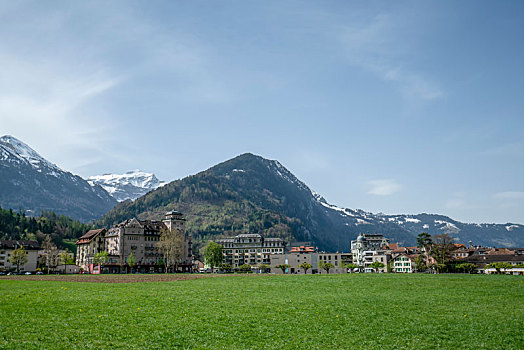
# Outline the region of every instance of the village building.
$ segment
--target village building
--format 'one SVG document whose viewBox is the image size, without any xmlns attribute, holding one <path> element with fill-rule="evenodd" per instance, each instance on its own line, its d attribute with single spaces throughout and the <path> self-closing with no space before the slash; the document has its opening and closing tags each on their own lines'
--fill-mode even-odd
<svg viewBox="0 0 524 350">
<path fill-rule="evenodd" d="M 465 244 L 454 244 L 455 248 L 451 253 L 451 258 L 454 259 L 462 259 L 467 257 L 473 253 L 475 249 L 467 248 Z"/>
<path fill-rule="evenodd" d="M 178 271 L 189 272 L 193 270 L 192 238 L 185 231 L 185 224 L 186 220 L 181 212 L 175 211 L 167 212 L 163 221 L 129 219 L 112 227 L 108 230 L 102 229 L 89 231 L 77 241 L 77 265 L 91 273 L 112 273 L 131 272 L 130 264 L 130 256 L 133 256 L 134 263 L 133 270 L 140 272 L 163 272 L 164 266 L 162 253 L 157 246 L 163 230 L 176 230 L 182 233 L 182 258 L 177 262 Z M 103 264 L 97 264 L 94 260 L 96 254 L 104 251 L 108 253 L 108 260 Z"/>
<path fill-rule="evenodd" d="M 270 258 L 271 273 L 282 274 L 282 270 L 276 266 L 285 265 L 285 264 L 290 266 L 285 273 L 294 274 L 304 274 L 304 269 L 299 265 L 307 263 L 313 266 L 307 270 L 307 274 L 316 274 L 327 273 L 327 272 L 320 267 L 320 263 L 331 263 L 334 267 L 330 269 L 329 273 L 344 273 L 348 272 L 344 265 L 351 262 L 351 253 L 338 253 L 314 252 L 304 249 L 302 251 L 292 250 L 285 254 L 272 254 Z"/>
<path fill-rule="evenodd" d="M 80 270 L 79 266 L 72 264 L 66 266 L 62 265 L 63 263 L 63 256 L 66 255 L 72 260 L 76 263 L 75 254 L 69 250 L 59 249 L 55 246 L 53 250 L 42 249 L 38 251 L 38 257 L 37 266 L 40 268 L 47 268 L 51 271 L 62 273 L 76 273 Z"/>
<path fill-rule="evenodd" d="M 461 262 L 468 263 L 472 263 L 476 265 L 482 270 L 486 265 L 499 262 L 508 263 L 512 265 L 517 265 L 524 264 L 524 255 L 520 254 L 499 254 L 495 252 L 491 254 L 473 254 L 468 257 L 461 260 Z"/>
<path fill-rule="evenodd" d="M 0 240 L 0 271 L 4 272 L 8 272 L 16 269 L 16 265 L 13 265 L 9 260 L 13 251 L 19 248 L 19 247 L 23 247 L 27 257 L 27 263 L 20 267 L 20 272 L 34 272 L 37 268 L 38 255 L 38 251 L 40 248 L 38 241 L 26 240 Z"/>
<path fill-rule="evenodd" d="M 223 246 L 224 263 L 230 265 L 234 268 L 246 264 L 253 266 L 264 264 L 270 264 L 271 262 L 270 256 L 273 254 L 284 254 L 284 251 L 286 244 L 284 240 L 280 238 L 266 238 L 258 234 L 240 234 L 234 237 L 219 239 L 215 242 Z"/>
<path fill-rule="evenodd" d="M 389 244 L 389 240 L 382 235 L 378 234 L 359 234 L 356 240 L 351 240 L 351 246 L 352 262 L 358 266 L 365 267 L 367 263 L 371 262 L 370 256 L 372 256 L 377 252 L 382 252 L 387 249 L 387 247 Z"/>
<path fill-rule="evenodd" d="M 76 261 L 76 265 L 79 266 L 90 273 L 95 273 L 94 271 L 95 267 L 94 258 L 96 254 L 105 251 L 105 233 L 108 231 L 105 229 L 96 229 L 89 231 L 78 239 L 76 243 L 77 248 Z M 99 273 L 97 265 L 96 267 L 97 271 L 96 273 Z"/>
<path fill-rule="evenodd" d="M 375 252 L 375 254 L 371 256 L 371 263 L 366 263 L 365 268 L 365 272 L 377 272 L 382 273 L 387 272 L 387 265 L 391 258 L 391 255 L 386 251 L 384 252 Z M 383 267 L 379 268 L 371 268 L 370 265 L 371 265 L 376 262 L 383 264 Z"/>
<path fill-rule="evenodd" d="M 329 273 L 346 273 L 348 269 L 343 266 L 352 262 L 352 257 L 351 253 L 346 253 L 342 252 L 342 253 L 337 252 L 335 253 L 330 253 L 322 252 L 318 254 L 318 261 L 325 263 L 330 263 L 335 267 L 332 269 L 330 269 Z M 324 269 L 319 268 L 319 273 L 327 273 Z"/>
<path fill-rule="evenodd" d="M 308 269 L 307 274 L 316 274 L 319 272 L 318 265 L 319 260 L 317 253 L 303 253 L 297 252 L 299 253 L 273 254 L 271 255 L 270 260 L 271 273 L 279 274 L 283 273 L 282 269 L 276 267 L 282 265 L 289 265 L 290 267 L 284 271 L 284 273 L 293 274 L 304 274 L 304 270 L 299 266 L 304 263 L 312 264 L 312 268 Z"/>
<path fill-rule="evenodd" d="M 415 260 L 418 255 L 414 254 L 413 255 L 409 255 L 405 253 L 401 253 L 397 255 L 391 260 L 393 261 L 393 265 L 392 272 L 399 273 L 413 273 L 415 270 Z"/>
</svg>

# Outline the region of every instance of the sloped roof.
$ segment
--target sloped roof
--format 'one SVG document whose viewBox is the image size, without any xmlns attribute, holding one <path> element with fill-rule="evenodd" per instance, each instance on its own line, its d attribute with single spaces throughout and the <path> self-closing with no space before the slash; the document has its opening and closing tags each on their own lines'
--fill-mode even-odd
<svg viewBox="0 0 524 350">
<path fill-rule="evenodd" d="M 484 263 L 505 262 L 524 263 L 524 255 L 510 254 L 474 254 L 461 260 L 473 263 Z"/>
<path fill-rule="evenodd" d="M 262 236 L 259 234 L 240 234 L 235 237 L 242 238 L 258 238 Z"/>
<path fill-rule="evenodd" d="M 21 246 L 26 250 L 36 250 L 40 248 L 40 246 L 38 242 L 33 240 L 0 240 L 0 247 L 6 249 L 16 249 Z"/>
<path fill-rule="evenodd" d="M 488 255 L 511 255 L 515 253 L 515 252 L 516 251 L 505 248 L 495 248 L 492 250 L 487 252 Z"/>
<path fill-rule="evenodd" d="M 76 243 L 77 244 L 88 243 L 98 235 L 105 232 L 107 230 L 105 229 L 94 229 L 96 230 L 91 230 L 89 231 L 78 239 Z"/>
</svg>

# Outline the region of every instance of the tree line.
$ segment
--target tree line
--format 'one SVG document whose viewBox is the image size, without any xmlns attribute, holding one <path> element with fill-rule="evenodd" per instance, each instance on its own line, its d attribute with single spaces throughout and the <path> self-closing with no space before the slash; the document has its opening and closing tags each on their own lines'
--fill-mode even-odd
<svg viewBox="0 0 524 350">
<path fill-rule="evenodd" d="M 42 211 L 39 216 L 28 216 L 20 210 L 16 211 L 4 209 L 0 207 L 0 239 L 17 240 L 35 240 L 42 244 L 47 234 L 50 235 L 52 241 L 59 247 L 65 247 L 63 239 L 74 239 L 79 237 L 94 227 L 90 224 L 85 224 L 60 214 L 50 211 Z"/>
</svg>

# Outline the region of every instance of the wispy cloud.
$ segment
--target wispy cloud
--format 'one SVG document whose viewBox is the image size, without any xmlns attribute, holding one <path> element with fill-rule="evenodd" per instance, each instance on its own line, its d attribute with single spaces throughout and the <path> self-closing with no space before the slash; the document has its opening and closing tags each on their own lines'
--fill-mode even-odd
<svg viewBox="0 0 524 350">
<path fill-rule="evenodd" d="M 375 195 L 386 196 L 391 195 L 400 191 L 402 186 L 394 180 L 390 179 L 381 179 L 379 180 L 373 180 L 368 182 L 368 185 L 372 188 L 366 193 Z"/>
<path fill-rule="evenodd" d="M 346 26 L 342 32 L 341 41 L 345 49 L 350 64 L 361 67 L 375 74 L 385 81 L 389 81 L 396 84 L 404 95 L 408 97 L 415 97 L 426 100 L 433 100 L 443 95 L 442 90 L 433 82 L 409 66 L 407 58 L 407 52 L 413 54 L 413 50 L 404 50 L 400 39 L 395 36 L 396 30 L 401 18 L 396 18 L 391 14 L 382 13 L 375 16 L 369 22 L 362 26 Z"/>
<path fill-rule="evenodd" d="M 524 192 L 522 191 L 508 191 L 504 192 L 500 192 L 495 194 L 494 197 L 498 199 L 505 199 L 509 200 L 524 199 Z"/>
<path fill-rule="evenodd" d="M 0 23 L 0 31 L 7 33 L 0 47 L 0 136 L 7 133 L 20 138 L 52 161 L 69 170 L 80 171 L 85 170 L 85 157 L 92 159 L 89 164 L 106 159 L 117 159 L 121 163 L 133 157 L 124 153 L 125 147 L 123 142 L 115 148 L 114 133 L 133 122 L 123 108 L 113 109 L 115 92 L 120 91 L 124 97 L 132 95 L 128 86 L 140 86 L 137 82 L 140 78 L 154 76 L 167 76 L 178 83 L 165 90 L 186 101 L 206 101 L 219 102 L 232 100 L 228 90 L 212 77 L 213 68 L 206 65 L 211 55 L 197 40 L 181 33 L 174 33 L 165 30 L 135 11 L 133 6 L 113 3 L 114 15 L 109 17 L 95 5 L 83 4 L 66 11 L 60 8 L 47 7 L 40 12 L 28 11 L 23 5 L 11 6 L 0 6 L 0 13 L 5 12 L 6 18 L 13 18 L 13 13 L 28 12 L 26 24 L 15 21 Z M 35 40 L 34 33 L 46 33 Z M 131 127 L 127 127 L 128 132 L 137 132 Z"/>
<path fill-rule="evenodd" d="M 103 112 L 95 115 L 86 108 L 92 100 L 102 95 L 119 84 L 121 79 L 104 69 L 96 66 L 86 67 L 73 73 L 65 74 L 64 67 L 59 64 L 37 64 L 20 60 L 15 57 L 4 54 L 0 58 L 0 66 L 9 68 L 3 71 L 0 83 L 0 108 L 1 128 L 0 133 L 8 132 L 21 138 L 46 155 L 56 152 L 56 147 L 72 144 L 78 147 L 100 145 L 98 140 L 105 129 L 111 128 L 115 121 L 104 121 Z M 57 142 L 50 143 L 49 138 L 55 138 Z"/>
</svg>

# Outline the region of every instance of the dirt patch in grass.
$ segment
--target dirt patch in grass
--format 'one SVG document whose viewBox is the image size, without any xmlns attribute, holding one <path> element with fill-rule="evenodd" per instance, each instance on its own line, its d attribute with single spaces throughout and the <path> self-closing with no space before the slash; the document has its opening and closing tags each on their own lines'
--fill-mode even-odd
<svg viewBox="0 0 524 350">
<path fill-rule="evenodd" d="M 96 275 L 78 274 L 76 275 L 38 275 L 6 276 L 0 277 L 0 280 L 40 281 L 52 281 L 75 282 L 109 283 L 129 283 L 152 282 L 159 282 L 182 281 L 203 278 L 218 277 L 224 275 L 210 274 L 108 274 Z"/>
</svg>

